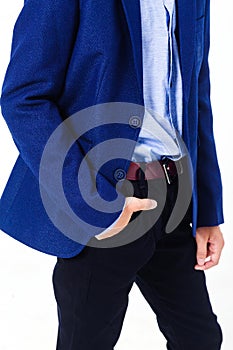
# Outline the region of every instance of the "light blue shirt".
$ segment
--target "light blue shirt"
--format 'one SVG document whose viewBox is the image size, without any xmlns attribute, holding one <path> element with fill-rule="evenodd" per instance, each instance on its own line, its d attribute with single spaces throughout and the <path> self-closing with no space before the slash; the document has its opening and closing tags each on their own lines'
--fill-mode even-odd
<svg viewBox="0 0 233 350">
<path fill-rule="evenodd" d="M 178 49 L 175 35 L 176 21 L 176 17 L 175 0 L 140 0 L 142 36 L 143 86 L 144 103 L 146 110 L 141 130 L 139 135 L 138 142 L 135 148 L 132 161 L 137 162 L 149 162 L 161 158 L 161 156 L 167 156 L 173 158 L 180 158 L 182 154 L 180 142 L 178 141 L 177 134 L 182 136 L 182 83 Z"/>
<path fill-rule="evenodd" d="M 176 23 L 175 10 L 175 0 L 140 0 L 141 12 L 142 34 L 143 62 L 143 85 L 144 103 L 146 109 L 141 130 L 139 135 L 138 142 L 135 148 L 132 161 L 137 162 L 148 162 L 159 159 L 163 156 L 167 156 L 174 159 L 179 159 L 184 153 L 184 152 L 177 136 L 182 134 L 182 84 L 177 44 L 174 31 Z M 103 236 L 115 225 L 119 217 L 113 224 L 101 233 L 95 236 L 99 239 Z"/>
</svg>

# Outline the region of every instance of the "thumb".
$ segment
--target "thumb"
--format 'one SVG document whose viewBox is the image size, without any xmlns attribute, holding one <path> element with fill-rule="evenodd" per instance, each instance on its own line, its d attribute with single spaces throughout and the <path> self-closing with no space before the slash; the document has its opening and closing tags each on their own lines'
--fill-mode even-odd
<svg viewBox="0 0 233 350">
<path fill-rule="evenodd" d="M 157 207 L 157 203 L 155 200 L 146 198 L 140 199 L 141 198 L 131 197 L 127 197 L 125 203 L 128 208 L 130 211 L 134 212 L 142 210 L 149 210 L 153 209 Z"/>
<path fill-rule="evenodd" d="M 197 261 L 198 265 L 203 266 L 205 264 L 205 260 L 207 256 L 207 243 L 206 241 L 202 239 L 203 240 L 197 240 L 197 255 L 196 253 Z"/>
</svg>

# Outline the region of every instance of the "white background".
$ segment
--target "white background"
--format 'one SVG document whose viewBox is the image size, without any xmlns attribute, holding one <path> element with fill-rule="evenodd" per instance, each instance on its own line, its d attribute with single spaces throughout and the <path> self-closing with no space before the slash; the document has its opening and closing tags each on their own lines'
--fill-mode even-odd
<svg viewBox="0 0 233 350">
<path fill-rule="evenodd" d="M 233 285 L 232 274 L 233 236 L 232 232 L 233 216 L 232 207 L 233 185 L 232 145 L 233 133 L 232 129 L 233 111 L 232 105 L 233 97 L 233 42 L 232 17 L 233 9 L 232 0 L 211 0 L 211 40 L 210 63 L 212 87 L 211 94 L 214 117 L 215 136 L 224 187 L 224 198 L 225 224 L 221 227 L 224 233 L 226 244 L 220 265 L 206 273 L 213 308 L 222 326 L 224 337 L 223 350 L 232 350 L 233 346 L 232 326 L 233 322 Z M 0 231 L 0 350 L 28 350 L 55 349 L 57 326 L 56 304 L 53 295 L 51 277 L 54 264 L 56 259 L 28 248 L 17 242 Z M 130 295 L 130 301 L 122 333 L 116 349 L 120 350 L 139 349 L 165 349 L 165 341 L 158 329 L 154 315 L 135 286 Z M 13 25 L 23 4 L 22 0 L 0 1 L 0 85 L 1 85 L 9 58 Z M 3 119 L 0 117 L 0 193 L 2 192 L 18 153 Z"/>
</svg>

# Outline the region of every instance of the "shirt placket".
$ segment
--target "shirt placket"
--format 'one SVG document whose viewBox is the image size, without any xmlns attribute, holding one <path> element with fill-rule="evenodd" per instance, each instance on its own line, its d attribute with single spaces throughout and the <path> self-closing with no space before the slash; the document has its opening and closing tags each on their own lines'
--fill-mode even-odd
<svg viewBox="0 0 233 350">
<path fill-rule="evenodd" d="M 164 5 L 169 15 L 168 33 L 169 39 L 169 68 L 167 92 L 168 94 L 168 115 L 170 123 L 172 128 L 173 138 L 176 143 L 178 147 L 179 153 L 178 157 L 182 156 L 181 155 L 181 151 L 180 144 L 177 138 L 177 133 L 176 129 L 174 125 L 174 119 L 177 118 L 177 115 L 172 115 L 171 110 L 172 112 L 172 105 L 171 107 L 172 99 L 172 95 L 171 97 L 173 85 L 173 66 L 174 62 L 173 47 L 173 36 L 172 36 L 175 17 L 174 18 L 175 5 L 174 1 L 166 0 L 164 0 Z"/>
</svg>

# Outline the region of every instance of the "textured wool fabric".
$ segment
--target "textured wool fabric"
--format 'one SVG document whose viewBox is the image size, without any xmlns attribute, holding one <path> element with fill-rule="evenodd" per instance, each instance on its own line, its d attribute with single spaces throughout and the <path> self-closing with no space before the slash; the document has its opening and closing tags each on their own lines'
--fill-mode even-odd
<svg viewBox="0 0 233 350">
<path fill-rule="evenodd" d="M 76 228 L 81 244 L 68 238 L 54 226 L 44 209 L 39 190 L 39 166 L 43 150 L 50 135 L 62 121 L 72 114 L 87 107 L 106 102 L 127 102 L 143 106 L 142 75 L 142 57 L 139 0 L 101 0 L 97 1 L 27 0 L 17 20 L 14 30 L 11 57 L 2 89 L 1 104 L 2 112 L 20 154 L 1 199 L 0 208 L 0 228 L 18 240 L 40 251 L 62 257 L 71 257 L 78 253 L 86 242 L 98 232 L 91 232 L 83 227 Z M 223 222 L 221 182 L 213 135 L 208 59 L 210 0 L 199 0 L 193 1 L 177 0 L 177 33 L 183 85 L 183 137 L 189 151 L 194 171 L 193 210 L 193 235 L 197 225 L 212 226 Z M 84 155 L 94 146 L 105 140 L 119 138 L 137 140 L 140 128 L 132 128 L 129 121 L 135 110 L 132 105 L 132 113 L 123 115 L 125 123 L 118 125 L 95 128 L 87 133 L 70 149 L 64 165 L 63 180 L 65 193 L 73 211 L 92 224 L 106 228 L 115 221 L 121 212 L 105 213 L 94 209 L 84 201 L 77 186 L 77 172 Z M 119 168 L 126 172 L 130 162 L 119 157 L 103 166 L 97 177 L 97 189 L 102 198 L 112 201 L 116 196 L 115 186 L 117 181 L 114 175 Z M 54 208 L 54 214 L 67 220 L 66 213 L 59 206 L 56 195 L 50 188 L 54 174 L 49 174 L 48 181 L 42 184 Z M 95 202 L 97 193 L 90 191 L 90 204 Z M 131 159 L 133 148 L 129 146 L 127 159 Z M 53 159 L 59 158 L 59 147 L 54 152 Z M 124 144 L 119 144 L 119 153 L 125 151 Z M 143 112 L 137 116 L 142 121 Z M 90 118 L 89 123 L 90 129 L 92 122 Z M 123 198 L 120 200 L 123 208 Z"/>
</svg>

